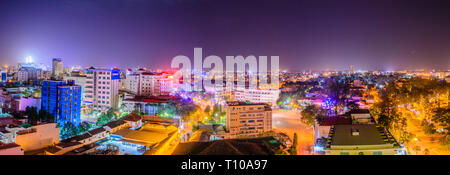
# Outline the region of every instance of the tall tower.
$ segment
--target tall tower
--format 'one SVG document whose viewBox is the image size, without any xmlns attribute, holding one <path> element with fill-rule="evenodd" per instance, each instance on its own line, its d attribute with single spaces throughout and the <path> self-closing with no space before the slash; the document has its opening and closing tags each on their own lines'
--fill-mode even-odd
<svg viewBox="0 0 450 175">
<path fill-rule="evenodd" d="M 62 64 L 61 58 L 54 58 L 52 61 L 52 77 L 55 78 L 59 77 L 63 72 L 63 62 Z"/>
<path fill-rule="evenodd" d="M 350 65 L 350 73 L 353 74 L 354 72 L 354 66 L 352 65 Z"/>
</svg>

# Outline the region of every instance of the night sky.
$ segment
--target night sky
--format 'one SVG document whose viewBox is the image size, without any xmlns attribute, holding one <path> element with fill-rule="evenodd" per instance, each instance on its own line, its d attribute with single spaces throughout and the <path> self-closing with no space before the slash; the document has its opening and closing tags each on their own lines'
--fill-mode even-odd
<svg viewBox="0 0 450 175">
<path fill-rule="evenodd" d="M 407 0 L 371 0 L 347 1 L 343 0 L 275 1 L 255 1 L 177 0 L 152 1 L 148 0 L 3 0 L 0 3 L 0 64 L 15 64 L 25 60 L 25 56 L 32 56 L 37 63 L 51 64 L 51 58 L 58 57 L 62 58 L 65 66 L 98 66 L 128 68 L 143 66 L 153 68 L 169 68 L 171 59 L 177 55 L 185 55 L 192 58 L 194 47 L 202 47 L 205 55 L 218 55 L 224 59 L 229 55 L 251 55 L 280 56 L 280 68 L 292 71 L 336 69 L 347 70 L 350 65 L 354 65 L 355 69 L 374 70 L 393 70 L 427 68 L 450 70 L 450 4 L 444 1 L 430 0 L 419 1 Z"/>
</svg>

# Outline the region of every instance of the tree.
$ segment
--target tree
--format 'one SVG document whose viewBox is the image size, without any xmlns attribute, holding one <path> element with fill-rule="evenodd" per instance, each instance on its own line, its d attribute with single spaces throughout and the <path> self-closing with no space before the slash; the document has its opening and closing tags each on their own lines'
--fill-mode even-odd
<svg viewBox="0 0 450 175">
<path fill-rule="evenodd" d="M 449 128 L 450 126 L 450 108 L 444 109 L 446 108 L 439 108 L 435 110 L 433 115 L 432 116 L 432 121 L 433 121 L 440 124 L 441 125 L 445 128 Z"/>
<path fill-rule="evenodd" d="M 334 108 L 335 112 L 335 115 L 338 115 L 338 112 L 342 110 L 342 109 L 345 105 L 348 99 L 350 92 L 350 87 L 348 82 L 344 79 L 345 80 L 340 79 L 337 77 L 332 77 L 327 80 L 326 84 L 326 88 L 328 96 L 334 103 L 335 104 Z"/>
<path fill-rule="evenodd" d="M 79 126 L 78 127 L 78 134 L 81 133 L 83 133 L 89 131 L 91 129 L 91 125 L 89 123 L 85 122 L 81 122 Z"/>
<path fill-rule="evenodd" d="M 72 137 L 78 135 L 79 132 L 78 129 L 73 123 L 69 122 L 65 122 L 63 126 L 62 127 L 60 134 L 62 139 L 64 139 Z"/>
<path fill-rule="evenodd" d="M 310 106 L 306 106 L 301 112 L 301 122 L 309 126 L 313 126 L 318 115 L 324 115 L 325 112 L 319 107 L 317 107 L 313 105 L 308 105 Z"/>
<path fill-rule="evenodd" d="M 211 112 L 211 107 L 209 105 L 205 107 L 204 112 L 208 114 Z"/>
<path fill-rule="evenodd" d="M 289 148 L 289 151 L 290 155 L 297 155 L 297 148 L 298 142 L 297 133 L 294 133 L 292 146 Z"/>
<path fill-rule="evenodd" d="M 425 133 L 426 134 L 430 135 L 436 133 L 436 128 L 434 124 L 433 123 L 429 123 L 425 120 L 422 120 L 421 124 L 422 128 Z"/>
<path fill-rule="evenodd" d="M 356 103 L 352 101 L 352 102 L 347 103 L 347 108 L 351 110 L 358 110 L 359 108 L 359 104 Z"/>
<path fill-rule="evenodd" d="M 396 89 L 396 85 L 392 82 L 389 82 L 386 88 L 380 90 L 379 97 L 379 102 L 375 103 L 371 111 L 373 115 L 377 117 L 377 122 L 383 126 L 389 129 L 392 127 L 393 123 L 398 122 L 399 120 L 400 115 L 399 115 L 397 107 L 398 107 L 398 102 L 396 98 L 397 93 Z M 402 128 L 397 128 L 400 129 L 404 129 Z"/>
</svg>

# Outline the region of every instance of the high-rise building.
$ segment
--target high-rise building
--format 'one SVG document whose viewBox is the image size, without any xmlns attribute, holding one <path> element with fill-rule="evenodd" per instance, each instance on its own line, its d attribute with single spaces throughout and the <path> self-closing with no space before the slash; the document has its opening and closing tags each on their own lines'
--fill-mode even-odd
<svg viewBox="0 0 450 175">
<path fill-rule="evenodd" d="M 33 67 L 21 67 L 17 73 L 17 81 L 22 82 L 27 82 L 31 80 L 37 80 L 38 78 L 38 70 L 41 71 L 40 69 L 37 69 Z"/>
<path fill-rule="evenodd" d="M 350 73 L 352 73 L 353 75 L 354 71 L 354 66 L 352 64 L 350 67 Z"/>
<path fill-rule="evenodd" d="M 233 102 L 227 102 L 226 123 L 226 128 L 228 133 L 228 138 L 238 138 L 255 137 L 264 132 L 272 131 L 272 111 L 269 105 L 262 103 L 255 103 Z"/>
<path fill-rule="evenodd" d="M 105 112 L 110 109 L 116 109 L 118 106 L 118 95 L 120 75 L 120 69 L 96 69 L 92 67 L 87 70 L 86 74 L 85 95 L 85 101 L 86 107 L 92 111 L 96 111 Z"/>
<path fill-rule="evenodd" d="M 7 72 L 5 71 L 1 71 L 1 82 L 6 82 L 7 80 Z"/>
<path fill-rule="evenodd" d="M 75 85 L 73 81 L 62 81 L 44 80 L 41 90 L 41 108 L 49 113 L 55 115 L 56 121 L 62 125 L 66 122 L 70 122 L 76 125 L 80 124 L 81 99 L 81 86 Z"/>
<path fill-rule="evenodd" d="M 52 61 L 52 77 L 55 78 L 60 77 L 63 72 L 63 64 L 61 58 L 54 58 Z"/>
</svg>

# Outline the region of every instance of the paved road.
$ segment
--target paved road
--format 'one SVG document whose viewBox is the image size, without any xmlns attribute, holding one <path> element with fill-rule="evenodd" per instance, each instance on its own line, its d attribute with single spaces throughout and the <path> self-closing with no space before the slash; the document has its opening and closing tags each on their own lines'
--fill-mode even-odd
<svg viewBox="0 0 450 175">
<path fill-rule="evenodd" d="M 307 155 L 312 154 L 312 150 L 314 143 L 314 132 L 313 128 L 305 125 L 300 121 L 300 117 L 301 117 L 300 113 L 292 111 L 286 111 L 274 110 L 272 117 L 273 123 L 272 123 L 274 131 L 280 131 L 286 133 L 292 140 L 295 132 L 298 136 L 298 154 L 303 155 Z"/>
</svg>

